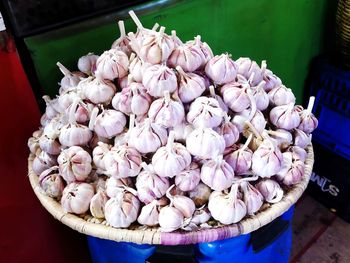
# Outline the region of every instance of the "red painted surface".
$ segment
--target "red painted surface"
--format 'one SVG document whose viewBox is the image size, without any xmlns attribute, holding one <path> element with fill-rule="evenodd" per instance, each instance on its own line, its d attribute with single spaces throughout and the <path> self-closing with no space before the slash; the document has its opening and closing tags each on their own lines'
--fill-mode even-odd
<svg viewBox="0 0 350 263">
<path fill-rule="evenodd" d="M 31 89 L 16 53 L 5 53 L 0 51 L 0 115 L 1 119 L 0 132 L 0 256 L 0 262 L 34 262 L 38 263 L 45 262 L 55 263 L 62 262 L 90 262 L 85 236 L 81 235 L 58 222 L 42 207 L 32 191 L 27 176 L 27 158 L 29 152 L 26 145 L 31 134 L 39 125 L 40 114 Z"/>
</svg>

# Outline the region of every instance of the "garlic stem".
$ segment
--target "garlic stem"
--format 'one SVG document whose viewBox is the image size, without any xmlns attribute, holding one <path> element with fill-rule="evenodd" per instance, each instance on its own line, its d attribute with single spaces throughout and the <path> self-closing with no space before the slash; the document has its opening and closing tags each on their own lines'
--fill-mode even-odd
<svg viewBox="0 0 350 263">
<path fill-rule="evenodd" d="M 143 25 L 142 24 L 137 16 L 134 12 L 135 11 L 130 10 L 132 11 L 129 11 L 129 14 L 132 19 L 136 25 L 139 29 L 144 29 Z"/>
<path fill-rule="evenodd" d="M 252 73 L 249 78 L 247 82 L 250 84 L 251 84 L 254 78 L 255 74 L 255 72 L 252 72 Z"/>
<path fill-rule="evenodd" d="M 140 57 L 139 53 L 140 47 L 138 42 L 136 38 L 134 33 L 133 32 L 129 32 L 128 34 L 130 41 L 130 43 L 134 50 L 138 56 L 139 57 Z"/>
<path fill-rule="evenodd" d="M 266 60 L 262 60 L 261 65 L 261 70 L 264 75 L 265 70 L 266 72 L 267 66 Z"/>
<path fill-rule="evenodd" d="M 135 196 L 138 196 L 138 194 L 136 190 L 132 188 L 128 187 L 124 185 L 121 187 L 125 189 L 123 190 L 125 190 L 129 192 Z"/>
<path fill-rule="evenodd" d="M 311 114 L 314 104 L 315 100 L 315 97 L 313 96 L 311 96 L 309 100 L 308 106 L 306 111 L 308 115 Z"/>
<path fill-rule="evenodd" d="M 167 90 L 165 91 L 164 92 L 164 99 L 166 103 L 170 102 L 171 100 L 170 96 L 170 92 Z"/>
<path fill-rule="evenodd" d="M 120 32 L 120 37 L 124 37 L 126 36 L 124 23 L 123 20 L 119 20 L 121 21 L 118 21 L 118 24 Z"/>
<path fill-rule="evenodd" d="M 98 115 L 98 111 L 99 111 L 97 107 L 94 107 L 94 108 L 91 113 L 89 124 L 88 126 L 90 130 L 93 130 L 97 115 Z"/>
<path fill-rule="evenodd" d="M 172 36 L 175 37 L 176 37 L 176 30 L 172 30 L 171 33 Z"/>
<path fill-rule="evenodd" d="M 255 98 L 253 96 L 251 92 L 251 90 L 247 89 L 247 94 L 251 104 L 251 110 L 249 116 L 249 120 L 251 120 L 254 116 L 257 110 Z"/>
<path fill-rule="evenodd" d="M 79 98 L 75 98 L 73 102 L 70 107 L 71 107 L 69 111 L 69 123 L 73 124 L 77 124 L 76 123 L 75 115 L 78 104 L 80 99 Z"/>
<path fill-rule="evenodd" d="M 135 123 L 135 114 L 131 114 L 129 120 L 129 128 L 128 132 L 129 134 L 134 127 Z"/>
<path fill-rule="evenodd" d="M 161 26 L 159 32 L 159 37 L 163 37 L 165 31 L 165 27 Z"/>
<path fill-rule="evenodd" d="M 158 23 L 155 23 L 151 30 L 156 31 L 158 29 L 159 25 Z"/>
<path fill-rule="evenodd" d="M 230 122 L 231 117 L 226 113 L 228 112 L 224 112 L 224 122 L 226 123 Z"/>
<path fill-rule="evenodd" d="M 285 134 L 281 132 L 271 130 L 267 130 L 267 133 L 270 135 L 276 136 L 280 138 L 288 139 L 288 135 Z"/>
<path fill-rule="evenodd" d="M 216 96 L 215 89 L 213 85 L 210 85 L 209 88 L 210 95 L 215 98 Z"/>
<path fill-rule="evenodd" d="M 151 173 L 152 172 L 150 168 L 149 167 L 146 162 L 142 162 L 140 165 L 144 170 Z"/>
<path fill-rule="evenodd" d="M 133 77 L 130 73 L 127 78 L 127 84 L 128 86 L 132 83 Z"/>
<path fill-rule="evenodd" d="M 248 146 L 250 143 L 252 139 L 253 134 L 251 133 L 250 133 L 248 138 L 245 143 L 241 149 L 239 149 L 241 152 L 245 150 Z"/>
<path fill-rule="evenodd" d="M 47 95 L 45 95 L 41 98 L 43 98 L 47 106 L 51 101 L 51 100 L 49 96 Z"/>
<path fill-rule="evenodd" d="M 72 73 L 65 67 L 59 62 L 56 63 L 56 64 L 59 68 L 62 73 L 66 76 L 67 75 L 72 75 Z"/>
<path fill-rule="evenodd" d="M 166 148 L 168 152 L 171 152 L 173 149 L 173 145 L 175 137 L 175 133 L 173 130 L 169 132 L 168 140 L 167 143 Z"/>
<path fill-rule="evenodd" d="M 132 62 L 136 57 L 135 53 L 131 53 L 129 60 L 129 62 Z"/>
<path fill-rule="evenodd" d="M 232 201 L 233 200 L 237 199 L 238 188 L 238 184 L 233 184 L 231 187 L 231 189 L 229 193 L 229 197 Z"/>
<path fill-rule="evenodd" d="M 183 69 L 179 66 L 176 66 L 176 69 L 180 75 L 186 75 L 186 74 Z"/>
<path fill-rule="evenodd" d="M 260 140 L 263 140 L 263 137 L 261 135 L 252 124 L 250 121 L 246 120 L 245 122 L 245 126 L 246 124 L 253 133 L 254 133 L 255 137 L 256 137 Z"/>
<path fill-rule="evenodd" d="M 168 188 L 166 192 L 166 196 L 170 201 L 169 207 L 172 207 L 173 205 L 173 199 L 174 199 L 170 192 L 175 186 L 175 184 L 172 185 Z"/>
</svg>

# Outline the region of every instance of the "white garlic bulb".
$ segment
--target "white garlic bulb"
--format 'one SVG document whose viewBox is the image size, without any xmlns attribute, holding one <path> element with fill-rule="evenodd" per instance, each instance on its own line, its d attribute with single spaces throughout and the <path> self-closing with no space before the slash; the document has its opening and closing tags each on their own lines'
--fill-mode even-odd
<svg viewBox="0 0 350 263">
<path fill-rule="evenodd" d="M 106 155 L 110 150 L 112 147 L 112 146 L 106 143 L 100 142 L 96 143 L 98 144 L 93 150 L 92 154 L 93 158 L 93 162 L 98 169 L 102 171 L 106 170 L 104 159 Z"/>
<path fill-rule="evenodd" d="M 299 126 L 301 120 L 298 112 L 293 103 L 286 105 L 278 106 L 272 109 L 269 114 L 271 123 L 277 127 L 278 128 L 286 129 L 287 130 L 291 130 Z"/>
<path fill-rule="evenodd" d="M 104 110 L 98 115 L 97 115 L 95 119 L 91 116 L 89 127 L 91 127 L 99 137 L 110 138 L 115 136 L 122 132 L 126 124 L 126 118 L 124 114 L 120 112 L 115 110 L 110 109 L 108 110 Z"/>
<path fill-rule="evenodd" d="M 91 199 L 89 209 L 90 207 L 90 211 L 93 217 L 97 218 L 102 219 L 105 217 L 104 213 L 104 209 L 105 205 L 108 200 L 108 197 L 104 191 L 98 191 Z"/>
<path fill-rule="evenodd" d="M 100 75 L 96 73 L 96 77 L 95 78 L 91 77 L 85 79 L 80 82 L 79 85 L 85 97 L 93 103 L 96 104 L 102 103 L 103 104 L 109 104 L 112 99 L 116 91 L 116 89 L 115 85 L 111 81 L 104 79 L 102 79 Z"/>
<path fill-rule="evenodd" d="M 118 193 L 122 191 L 126 188 L 133 188 L 134 186 L 133 182 L 132 182 L 131 178 L 122 178 L 118 179 L 114 177 L 111 177 L 106 180 L 106 184 L 105 189 L 106 187 L 106 192 L 107 196 L 111 198 L 116 196 Z"/>
<path fill-rule="evenodd" d="M 61 202 L 62 207 L 65 212 L 68 213 L 82 214 L 88 211 L 89 207 L 90 201 L 94 194 L 94 190 L 92 186 L 91 185 L 86 183 L 73 182 L 69 184 L 68 184 L 63 191 Z"/>
<path fill-rule="evenodd" d="M 183 191 L 190 191 L 192 190 L 199 184 L 200 180 L 200 169 L 198 164 L 194 162 L 192 162 L 189 166 L 189 167 L 184 170 L 176 175 L 175 179 L 175 183 L 178 188 Z"/>
<path fill-rule="evenodd" d="M 96 75 L 100 75 L 103 79 L 112 80 L 126 76 L 128 72 L 129 61 L 128 57 L 124 52 L 119 49 L 111 49 L 107 51 L 106 51 L 97 59 L 96 64 Z"/>
<path fill-rule="evenodd" d="M 96 69 L 96 62 L 99 57 L 99 56 L 92 53 L 89 53 L 79 58 L 77 65 L 79 70 L 84 73 L 88 75 L 92 75 Z"/>
<path fill-rule="evenodd" d="M 260 209 L 263 204 L 264 199 L 261 193 L 252 185 L 248 182 L 244 181 L 240 183 L 240 188 L 242 189 L 243 195 L 243 202 L 245 203 L 247 210 L 247 214 L 249 215 L 253 215 Z"/>
<path fill-rule="evenodd" d="M 166 206 L 162 208 L 161 207 L 159 214 L 159 224 L 161 228 L 160 230 L 163 232 L 171 232 L 182 227 L 184 219 L 184 215 L 181 212 L 181 211 L 174 207 L 170 206 Z"/>
<path fill-rule="evenodd" d="M 295 103 L 296 99 L 291 89 L 289 89 L 285 86 L 283 85 L 279 85 L 281 86 L 276 87 L 269 91 L 268 95 L 270 102 L 271 105 L 278 106 L 286 105 L 291 103 Z"/>
<path fill-rule="evenodd" d="M 208 61 L 205 67 L 205 72 L 210 79 L 216 84 L 222 85 L 230 82 L 234 81 L 235 78 L 237 74 L 237 66 L 235 62 L 226 54 L 221 54 L 223 55 L 215 56 Z"/>
<path fill-rule="evenodd" d="M 158 200 L 153 200 L 152 202 L 143 206 L 137 220 L 141 225 L 151 226 L 155 226 L 158 225 L 159 220 L 159 216 L 160 208 L 161 208 L 158 203 Z"/>
<path fill-rule="evenodd" d="M 265 178 L 264 178 L 255 185 L 255 186 L 258 190 L 263 196 L 266 202 L 271 203 L 276 203 L 280 201 L 283 197 L 283 191 L 279 184 L 275 181 L 271 179 Z"/>
<path fill-rule="evenodd" d="M 179 84 L 178 93 L 179 97 L 183 103 L 188 103 L 192 101 L 198 97 L 202 95 L 206 88 L 204 78 L 194 73 L 186 73 L 182 68 L 178 66 L 176 69 L 179 75 Z"/>
</svg>

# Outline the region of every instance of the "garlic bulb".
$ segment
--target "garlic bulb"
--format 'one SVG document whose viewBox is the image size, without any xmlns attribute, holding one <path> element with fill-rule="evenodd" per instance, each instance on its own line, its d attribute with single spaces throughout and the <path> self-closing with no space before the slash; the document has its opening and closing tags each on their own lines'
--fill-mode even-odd
<svg viewBox="0 0 350 263">
<path fill-rule="evenodd" d="M 291 145 L 293 141 L 293 137 L 291 133 L 288 131 L 282 129 L 278 129 L 276 130 L 268 130 L 267 132 L 272 139 L 276 142 L 278 147 L 282 150 L 286 149 L 287 148 Z"/>
<path fill-rule="evenodd" d="M 108 200 L 105 205 L 105 217 L 108 224 L 114 227 L 119 228 L 126 228 L 137 219 L 139 213 L 140 207 L 140 202 L 137 197 L 130 192 L 126 192 L 130 190 L 124 191 L 118 192 L 116 196 Z"/>
<path fill-rule="evenodd" d="M 143 75 L 144 71 L 152 64 L 149 64 L 144 62 L 138 57 L 133 53 L 132 54 L 130 57 L 130 60 L 129 71 L 135 81 L 139 83 L 142 83 Z"/>
<path fill-rule="evenodd" d="M 230 82 L 234 81 L 237 74 L 237 66 L 235 62 L 231 59 L 229 55 L 225 54 L 221 54 L 223 55 L 215 56 L 208 61 L 205 67 L 205 72 L 210 79 L 216 84 L 222 85 Z"/>
<path fill-rule="evenodd" d="M 96 62 L 99 57 L 99 56 L 92 53 L 89 53 L 79 58 L 77 66 L 80 71 L 88 75 L 92 75 L 96 69 Z"/>
<path fill-rule="evenodd" d="M 159 214 L 159 223 L 162 232 L 171 232 L 182 227 L 184 218 L 184 216 L 181 212 L 181 211 L 174 207 L 170 206 L 166 206 L 162 208 L 161 207 Z"/>
<path fill-rule="evenodd" d="M 212 128 L 216 127 L 220 125 L 223 119 L 224 113 L 221 108 L 217 100 L 213 98 L 203 97 L 199 97 L 192 102 L 189 110 L 187 116 L 187 121 L 193 124 L 193 126 L 197 128 L 201 127 L 208 128 Z"/>
<path fill-rule="evenodd" d="M 93 108 L 93 104 L 89 103 L 84 103 L 81 99 L 75 98 L 77 99 L 74 99 L 73 103 L 66 108 L 65 113 L 68 117 L 71 114 L 73 114 L 73 117 L 77 123 L 82 124 L 86 124 L 89 120 L 91 112 Z"/>
<path fill-rule="evenodd" d="M 73 146 L 67 149 L 63 150 L 58 157 L 59 170 L 61 175 L 68 184 L 75 181 L 83 181 L 87 178 L 90 173 L 92 169 L 91 163 L 92 161 L 91 157 L 88 152 L 87 152 L 82 148 L 78 146 Z"/>
<path fill-rule="evenodd" d="M 314 106 L 315 97 L 311 96 L 313 97 L 310 97 L 309 102 L 307 109 L 300 112 L 300 117 L 301 121 L 299 126 L 298 127 L 298 128 L 308 134 L 309 134 L 314 131 L 317 127 L 318 125 L 318 121 L 312 112 L 313 104 Z"/>
<path fill-rule="evenodd" d="M 90 184 L 84 183 L 75 182 L 68 184 L 63 191 L 61 202 L 62 207 L 65 212 L 68 213 L 82 214 L 88 211 L 89 207 L 90 201 L 94 194 L 94 190 L 92 186 Z"/>
<path fill-rule="evenodd" d="M 93 158 L 93 162 L 98 169 L 102 171 L 106 170 L 106 168 L 104 160 L 106 155 L 110 150 L 112 147 L 112 146 L 106 143 L 100 142 L 98 142 L 96 147 L 93 150 L 92 154 Z"/>
<path fill-rule="evenodd" d="M 210 128 L 198 128 L 189 134 L 186 140 L 186 147 L 189 152 L 193 155 L 199 158 L 204 159 L 209 159 L 214 157 L 218 154 L 222 154 L 225 148 L 225 139 L 212 129 Z"/>
<path fill-rule="evenodd" d="M 189 166 L 191 162 L 191 156 L 186 147 L 179 143 L 174 142 L 174 137 L 175 135 L 173 131 L 170 131 L 167 143 L 167 145 L 158 149 L 155 153 L 152 158 L 152 163 L 155 171 L 159 176 L 164 177 L 168 177 L 172 178 L 179 173 Z"/>
<path fill-rule="evenodd" d="M 102 219 L 105 217 L 104 213 L 105 205 L 108 200 L 108 197 L 104 191 L 98 191 L 91 199 L 89 209 L 90 207 L 90 211 L 93 217 L 97 218 Z"/>
<path fill-rule="evenodd" d="M 195 210 L 195 205 L 193 201 L 188 197 L 180 195 L 171 195 L 170 190 L 176 185 L 173 185 L 167 190 L 166 195 L 170 201 L 170 206 L 173 206 L 181 212 L 185 218 L 191 218 Z"/>
<path fill-rule="evenodd" d="M 193 189 L 194 190 L 189 191 L 188 195 L 194 202 L 197 207 L 200 207 L 208 203 L 209 197 L 211 193 L 211 189 L 205 184 L 201 182 Z"/>
<path fill-rule="evenodd" d="M 60 94 L 66 90 L 76 87 L 80 81 L 80 77 L 84 77 L 84 74 L 80 72 L 71 72 L 66 68 L 59 62 L 56 63 L 56 64 L 59 68 L 61 72 L 62 72 L 64 76 L 60 82 L 60 87 L 61 85 L 59 92 Z"/>
<path fill-rule="evenodd" d="M 285 86 L 283 85 L 279 85 L 281 86 L 276 87 L 269 91 L 268 95 L 270 102 L 271 105 L 278 106 L 286 105 L 291 103 L 295 103 L 296 98 L 295 97 L 291 89 L 289 89 Z"/>
<path fill-rule="evenodd" d="M 146 92 L 146 90 L 142 84 L 138 84 L 134 83 L 130 85 L 130 86 L 133 96 L 132 96 L 130 108 L 132 113 L 138 116 L 143 115 L 145 115 L 149 110 L 152 99 L 150 95 Z"/>
<path fill-rule="evenodd" d="M 161 208 L 158 203 L 158 200 L 153 200 L 152 202 L 143 206 L 137 220 L 141 225 L 151 226 L 155 226 L 158 225 L 159 220 L 159 216 L 160 208 Z"/>
<path fill-rule="evenodd" d="M 169 182 L 168 178 L 158 176 L 155 172 L 152 165 L 147 165 L 146 163 L 142 163 L 143 171 L 138 174 L 136 181 L 136 186 L 138 193 L 139 200 L 147 204 L 151 202 L 164 196 L 166 191 L 169 187 Z"/>
<path fill-rule="evenodd" d="M 186 139 L 188 136 L 194 129 L 193 125 L 186 122 L 183 122 L 173 127 L 173 130 L 175 134 L 175 141 L 178 141 L 183 143 L 187 140 Z"/>
<path fill-rule="evenodd" d="M 164 98 L 156 99 L 151 105 L 148 112 L 148 116 L 157 123 L 169 128 L 174 127 L 181 123 L 184 119 L 185 115 L 185 111 L 183 106 L 180 102 L 172 100 L 170 97 L 169 91 L 164 91 Z"/>
<path fill-rule="evenodd" d="M 283 191 L 279 184 L 275 181 L 271 179 L 265 178 L 264 178 L 255 185 L 255 186 L 262 195 L 267 202 L 270 203 L 276 203 L 280 201 L 283 197 Z"/>
<path fill-rule="evenodd" d="M 46 95 L 42 97 L 44 100 L 46 104 L 46 106 L 45 113 L 48 118 L 51 119 L 55 117 L 59 114 L 60 110 L 60 108 L 59 103 L 57 98 L 51 100 L 49 96 Z"/>
<path fill-rule="evenodd" d="M 200 169 L 198 164 L 193 162 L 192 162 L 189 167 L 184 170 L 176 175 L 175 179 L 175 183 L 178 188 L 183 191 L 190 191 L 192 190 L 199 184 L 200 180 Z"/>
<path fill-rule="evenodd" d="M 129 56 L 130 55 L 132 50 L 131 49 L 130 44 L 129 46 L 130 40 L 128 36 L 127 37 L 125 30 L 124 23 L 121 19 L 119 22 L 118 20 L 118 25 L 120 32 L 120 37 L 114 41 L 111 47 L 113 49 L 119 49 Z"/>
<path fill-rule="evenodd" d="M 111 49 L 107 51 L 104 51 L 102 55 L 100 55 L 100 56 L 96 62 L 96 75 L 100 75 L 102 79 L 112 80 L 126 76 L 128 73 L 129 60 L 127 55 L 122 51 L 118 49 Z"/>
<path fill-rule="evenodd" d="M 139 55 L 142 60 L 151 64 L 159 64 L 167 61 L 167 60 L 174 49 L 174 43 L 171 38 L 171 37 L 164 33 L 166 27 L 160 27 L 159 32 L 154 32 L 144 37 L 142 44 L 138 52 Z"/>
<path fill-rule="evenodd" d="M 291 130 L 299 126 L 300 122 L 300 117 L 293 103 L 291 103 L 287 105 L 278 106 L 272 109 L 269 114 L 271 123 L 277 127 L 278 128 L 286 129 L 287 130 Z"/>
<path fill-rule="evenodd" d="M 226 113 L 230 110 L 229 109 L 228 107 L 220 96 L 215 93 L 215 90 L 213 85 L 209 85 L 209 87 L 210 97 L 211 97 L 217 100 L 222 110 Z"/>
<path fill-rule="evenodd" d="M 244 181 L 240 183 L 240 188 L 242 189 L 243 195 L 243 202 L 245 203 L 247 210 L 247 214 L 249 215 L 253 215 L 260 209 L 263 204 L 264 199 L 261 193 L 253 186 L 248 182 Z"/>
<path fill-rule="evenodd" d="M 41 151 L 34 159 L 33 161 L 32 168 L 35 174 L 39 176 L 44 170 L 48 169 L 57 164 L 57 157 L 49 154 L 43 151 Z"/>
<path fill-rule="evenodd" d="M 59 154 L 61 150 L 61 146 L 57 139 L 58 135 L 59 134 L 45 134 L 45 133 L 40 137 L 39 142 L 40 148 L 44 151 L 48 153 L 53 155 L 57 155 Z"/>
<path fill-rule="evenodd" d="M 237 112 L 241 112 L 246 109 L 251 105 L 250 100 L 247 93 L 247 86 L 241 85 L 243 84 L 236 82 L 232 82 L 234 83 L 229 83 L 223 86 L 222 85 L 221 92 L 222 96 L 225 103 L 232 111 Z"/>
<path fill-rule="evenodd" d="M 268 92 L 273 89 L 273 88 L 278 87 L 282 85 L 282 82 L 279 77 L 278 77 L 270 70 L 266 69 L 264 72 L 264 76 L 263 78 L 265 82 L 264 90 L 267 92 Z"/>
<path fill-rule="evenodd" d="M 266 81 L 261 81 L 257 86 L 249 88 L 251 89 L 252 95 L 253 96 L 256 103 L 256 106 L 258 110 L 263 111 L 267 109 L 269 105 L 269 97 L 267 93 L 265 92 L 264 87 L 266 83 L 264 82 Z"/>
<path fill-rule="evenodd" d="M 208 204 L 208 208 L 213 218 L 223 224 L 227 225 L 239 222 L 247 213 L 247 209 L 245 204 L 242 200 L 238 199 L 238 184 L 233 184 L 229 193 L 227 194 L 220 192 L 213 192 L 210 197 Z"/>
<path fill-rule="evenodd" d="M 224 116 L 224 123 L 220 126 L 216 128 L 216 132 L 217 131 L 219 135 L 223 136 L 223 137 L 225 141 L 225 146 L 226 148 L 231 146 L 238 141 L 240 135 L 239 132 L 238 128 L 234 124 L 230 122 L 230 118 L 226 113 Z"/>
<path fill-rule="evenodd" d="M 130 135 L 129 144 L 137 149 L 140 153 L 144 154 L 154 152 L 160 147 L 165 145 L 167 140 L 167 130 L 159 124 L 153 123 L 151 119 L 145 119 L 143 123 L 138 125 L 131 130 Z"/>
<path fill-rule="evenodd" d="M 96 78 L 90 77 L 83 80 L 79 84 L 85 97 L 93 103 L 96 104 L 109 104 L 112 99 L 116 91 L 116 88 L 112 81 L 106 79 L 102 79 L 99 73 L 96 73 Z"/>
<path fill-rule="evenodd" d="M 294 145 L 302 148 L 306 148 L 311 142 L 311 136 L 307 134 L 303 131 L 299 129 L 295 129 L 293 133 L 294 141 Z"/>
<path fill-rule="evenodd" d="M 177 66 L 176 69 L 179 75 L 179 84 L 178 93 L 179 97 L 183 103 L 187 103 L 192 101 L 198 97 L 202 95 L 206 88 L 205 82 L 204 78 L 194 73 L 187 73 L 179 66 Z"/>
<path fill-rule="evenodd" d="M 253 86 L 254 86 L 261 82 L 263 79 L 264 72 L 266 68 L 266 61 L 262 61 L 261 69 L 257 63 L 249 58 L 245 57 L 242 57 L 238 59 L 235 62 L 237 66 L 237 74 L 239 74 L 243 76 L 247 79 L 251 79 L 250 81 L 252 85 Z"/>
<path fill-rule="evenodd" d="M 226 189 L 230 187 L 234 180 L 234 171 L 230 165 L 224 160 L 222 155 L 218 155 L 215 159 L 205 162 L 202 167 L 200 177 L 201 177 L 201 181 L 207 185 L 212 189 L 217 191 L 221 191 Z"/>
<path fill-rule="evenodd" d="M 177 88 L 177 79 L 174 71 L 164 65 L 154 65 L 149 67 L 144 71 L 143 76 L 142 83 L 147 90 L 150 95 L 154 97 L 163 97 L 166 90 L 170 93 L 174 92 Z"/>
<path fill-rule="evenodd" d="M 61 176 L 57 173 L 58 167 L 54 166 L 50 168 L 45 170 L 40 174 L 39 179 L 39 184 L 40 186 L 49 197 L 60 199 L 61 198 L 64 187 L 64 181 Z"/>
<path fill-rule="evenodd" d="M 279 148 L 273 143 L 271 139 L 265 139 L 260 145 L 257 150 L 253 153 L 252 160 L 252 170 L 254 174 L 259 176 L 263 178 L 266 177 L 270 177 L 274 175 L 280 171 L 282 166 L 283 157 L 281 152 Z"/>
<path fill-rule="evenodd" d="M 127 187 L 132 188 L 134 187 L 134 185 L 131 179 L 132 178 L 122 178 L 118 179 L 114 177 L 111 177 L 106 180 L 106 192 L 107 196 L 111 198 L 116 196 L 117 194 L 118 193 L 122 191 Z"/>
<path fill-rule="evenodd" d="M 40 139 L 33 136 L 28 139 L 27 145 L 31 153 L 35 155 L 38 155 L 40 152 L 41 151 L 39 141 Z"/>
<path fill-rule="evenodd" d="M 175 68 L 179 66 L 180 67 L 185 71 L 188 72 L 192 72 L 198 69 L 204 63 L 205 59 L 199 44 L 184 44 L 175 48 L 171 54 L 167 62 L 167 64 L 171 67 Z"/>
<path fill-rule="evenodd" d="M 120 112 L 115 110 L 102 110 L 104 111 L 95 118 L 95 121 L 93 117 L 91 117 L 91 118 L 89 126 L 92 127 L 96 134 L 101 137 L 107 138 L 111 138 L 122 132 L 126 124 L 126 119 L 123 113 Z"/>
<path fill-rule="evenodd" d="M 113 98 L 112 101 L 112 105 L 114 109 L 123 113 L 127 115 L 129 115 L 132 113 L 131 109 L 132 91 L 130 88 L 130 82 L 127 87 L 122 89 L 121 92 L 116 93 Z"/>
<path fill-rule="evenodd" d="M 105 155 L 104 160 L 105 166 L 107 171 L 105 172 L 109 175 L 118 179 L 120 178 L 133 177 L 137 176 L 141 169 L 140 163 L 141 165 L 142 159 L 140 154 L 135 148 L 125 145 L 121 145 L 123 146 L 118 146 L 112 147 L 110 151 Z"/>
<path fill-rule="evenodd" d="M 278 173 L 276 177 L 280 181 L 285 185 L 290 186 L 296 184 L 300 182 L 304 174 L 305 166 L 304 162 L 300 160 L 297 160 L 293 161 L 293 156 L 291 152 L 284 152 L 283 155 L 284 159 L 288 161 L 284 161 L 283 169 Z"/>
<path fill-rule="evenodd" d="M 197 225 L 200 225 L 207 222 L 211 217 L 211 215 L 208 209 L 208 208 L 201 207 L 201 208 L 195 210 L 195 211 L 191 220 L 191 223 L 193 223 Z"/>
<path fill-rule="evenodd" d="M 307 157 L 307 152 L 302 148 L 298 146 L 291 146 L 286 150 L 292 152 L 292 156 L 293 160 L 301 160 L 302 162 L 306 162 L 305 161 Z"/>
<path fill-rule="evenodd" d="M 244 145 L 240 145 L 239 149 L 235 150 L 231 153 L 225 155 L 225 161 L 231 166 L 235 173 L 239 175 L 244 174 L 250 170 L 252 163 L 252 159 L 253 153 L 248 147 L 248 146 L 251 141 L 252 137 L 251 134 Z"/>
<path fill-rule="evenodd" d="M 199 47 L 202 54 L 202 58 L 204 58 L 200 67 L 204 67 L 209 60 L 214 56 L 212 51 L 208 44 L 206 42 L 202 42 L 201 40 L 201 36 L 199 35 L 197 35 L 194 39 L 186 42 L 186 45 L 193 46 L 197 46 Z"/>
</svg>

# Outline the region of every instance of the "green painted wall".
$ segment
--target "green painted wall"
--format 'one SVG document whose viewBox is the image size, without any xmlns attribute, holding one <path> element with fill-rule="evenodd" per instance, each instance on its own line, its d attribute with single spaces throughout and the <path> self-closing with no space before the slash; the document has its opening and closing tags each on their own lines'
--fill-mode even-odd
<svg viewBox="0 0 350 263">
<path fill-rule="evenodd" d="M 144 25 L 150 27 L 156 22 L 167 27 L 167 31 L 174 29 L 183 40 L 192 39 L 195 35 L 200 34 L 203 40 L 209 43 L 215 53 L 227 52 L 231 53 L 234 59 L 243 56 L 248 56 L 258 61 L 266 59 L 269 67 L 281 78 L 285 85 L 293 89 L 299 101 L 301 100 L 303 85 L 310 59 L 320 53 L 327 7 L 333 0 L 212 0 L 193 0 L 189 1 L 151 1 L 134 9 L 137 14 L 142 14 L 141 19 Z M 109 48 L 111 44 L 119 35 L 116 20 L 127 18 L 127 10 L 101 17 L 51 32 L 28 38 L 25 41 L 31 53 L 39 79 L 46 93 L 53 95 L 58 91 L 57 82 L 62 78 L 55 64 L 58 60 L 71 69 L 76 69 L 76 61 L 81 55 L 91 52 L 98 54 Z M 126 23 L 127 31 L 135 30 L 135 25 L 128 19 Z"/>
</svg>

